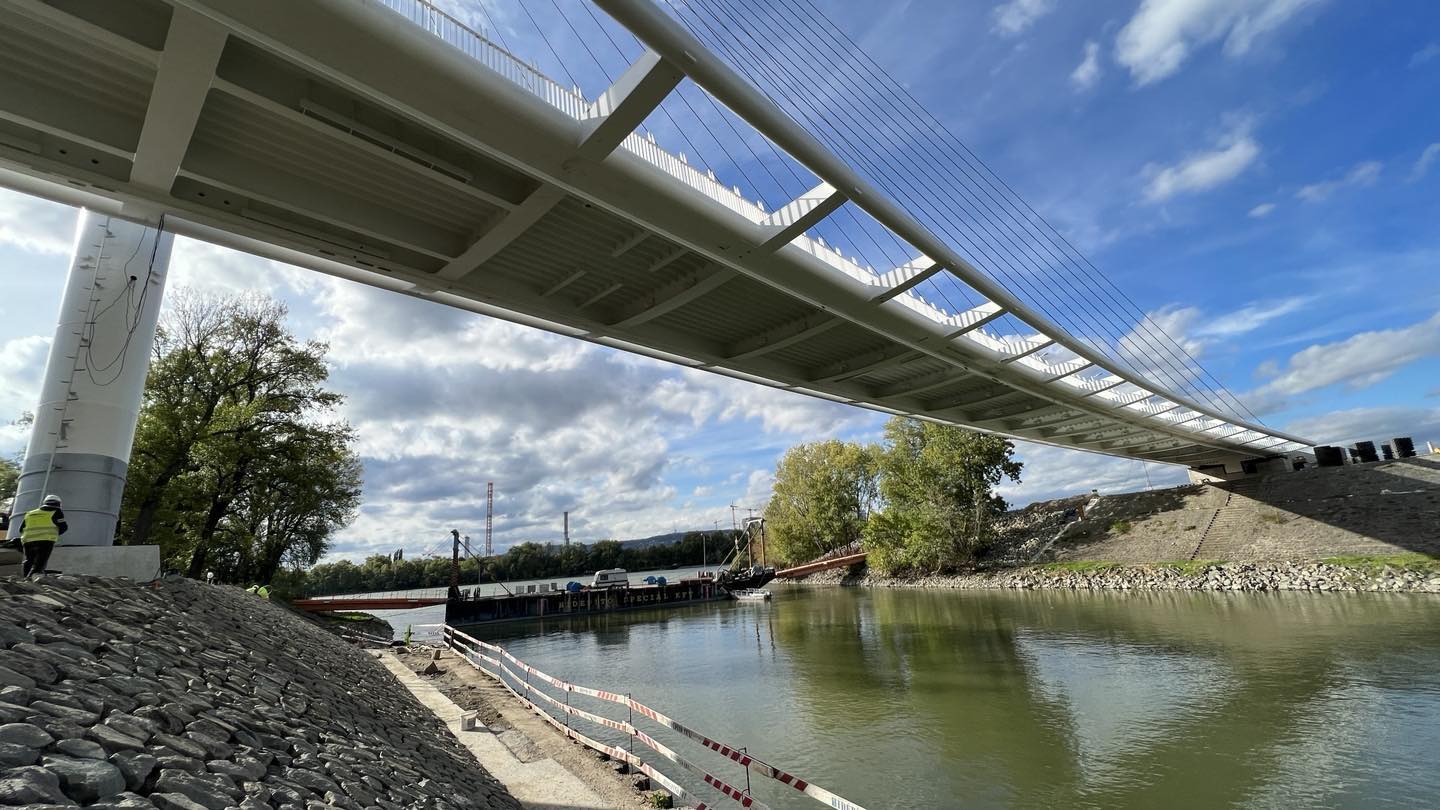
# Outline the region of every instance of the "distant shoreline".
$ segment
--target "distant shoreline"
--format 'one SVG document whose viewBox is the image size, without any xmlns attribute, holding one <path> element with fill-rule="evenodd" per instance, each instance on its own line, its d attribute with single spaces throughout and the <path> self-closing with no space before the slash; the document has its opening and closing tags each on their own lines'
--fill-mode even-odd
<svg viewBox="0 0 1440 810">
<path fill-rule="evenodd" d="M 1440 593 L 1440 563 L 1420 555 L 1385 558 L 1356 558 L 1321 561 L 1178 562 L 1124 565 L 1104 562 L 1059 563 L 966 573 L 892 578 L 874 573 L 862 565 L 854 569 L 825 571 L 793 581 L 804 586 L 836 585 L 854 587 L 967 590 L 984 589 L 1021 590 L 1099 590 L 1144 591 L 1173 590 L 1251 592 L 1286 591 Z"/>
</svg>

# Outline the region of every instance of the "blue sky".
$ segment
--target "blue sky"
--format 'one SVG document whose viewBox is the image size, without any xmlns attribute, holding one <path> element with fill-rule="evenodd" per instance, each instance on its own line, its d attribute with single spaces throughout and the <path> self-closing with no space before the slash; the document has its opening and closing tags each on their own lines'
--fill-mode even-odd
<svg viewBox="0 0 1440 810">
<path fill-rule="evenodd" d="M 1341 3 L 1336 0 L 1155 0 L 1076 3 L 1014 0 L 1007 2 L 822 3 L 834 20 L 1268 423 L 1324 442 L 1405 435 L 1440 441 L 1440 96 L 1440 7 L 1422 2 Z M 367 499 L 361 518 L 342 534 L 335 553 L 351 557 L 392 547 L 418 507 L 435 519 L 437 540 L 453 525 L 476 537 L 483 529 L 485 481 L 497 482 L 497 544 L 558 537 L 561 511 L 571 509 L 573 534 L 583 541 L 729 523 L 729 504 L 762 507 L 777 456 L 795 442 L 831 437 L 873 441 L 884 416 L 675 367 L 351 284 L 207 245 L 181 241 L 172 264 L 171 289 L 264 290 L 289 303 L 297 331 L 331 342 L 335 388 L 349 397 L 344 414 L 360 429 Z M 0 423 L 33 406 L 68 260 L 72 209 L 0 191 L 0 376 Z M 1024 445 L 1025 482 L 1005 491 L 1017 503 L 1081 490 L 1144 487 L 1147 471 L 1137 462 Z M 516 52 L 528 52 L 555 76 L 562 72 L 515 4 L 496 0 L 488 14 Z M 18 427 L 0 425 L 0 452 L 13 453 L 26 441 Z M 1184 471 L 1149 464 L 1151 483 L 1175 483 Z M 547 30 L 567 62 L 579 52 L 562 31 Z M 477 5 L 451 4 L 466 19 L 485 21 Z M 433 543 L 404 540 L 414 554 Z"/>
</svg>

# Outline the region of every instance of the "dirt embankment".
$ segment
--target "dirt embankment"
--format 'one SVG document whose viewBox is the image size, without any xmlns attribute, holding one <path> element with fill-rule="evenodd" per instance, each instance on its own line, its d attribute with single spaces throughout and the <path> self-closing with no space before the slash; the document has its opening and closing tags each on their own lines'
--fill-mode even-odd
<svg viewBox="0 0 1440 810">
<path fill-rule="evenodd" d="M 848 584 L 886 587 L 1266 590 L 1440 591 L 1440 457 L 1428 457 L 1267 475 L 1220 485 L 1190 485 L 1152 491 L 1072 498 L 1033 504 L 997 518 L 996 541 L 980 559 L 977 572 L 925 577 L 884 577 L 860 567 L 814 574 L 804 584 Z"/>
</svg>

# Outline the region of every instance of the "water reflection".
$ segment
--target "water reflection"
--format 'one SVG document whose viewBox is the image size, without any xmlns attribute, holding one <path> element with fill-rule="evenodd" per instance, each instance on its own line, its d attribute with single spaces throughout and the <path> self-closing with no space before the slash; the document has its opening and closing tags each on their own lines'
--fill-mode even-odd
<svg viewBox="0 0 1440 810">
<path fill-rule="evenodd" d="M 626 690 L 724 740 L 752 745 L 756 753 L 870 807 L 1099 807 L 1425 804 L 1440 791 L 1440 779 L 1429 761 L 1440 742 L 1440 600 L 1416 596 L 1275 594 L 937 592 L 781 589 L 771 604 L 724 604 L 495 627 L 487 635 L 544 670 L 588 685 Z M 814 806 L 781 786 L 756 784 L 756 794 L 776 808 Z"/>
</svg>

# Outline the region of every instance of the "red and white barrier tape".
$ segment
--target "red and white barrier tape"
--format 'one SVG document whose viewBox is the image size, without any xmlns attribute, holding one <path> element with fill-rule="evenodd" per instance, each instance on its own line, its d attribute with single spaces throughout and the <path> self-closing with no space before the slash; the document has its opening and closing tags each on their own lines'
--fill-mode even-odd
<svg viewBox="0 0 1440 810">
<path fill-rule="evenodd" d="M 457 650 L 479 671 L 498 682 L 523 704 L 568 737 L 618 760 L 623 761 L 650 777 L 654 783 L 663 787 L 678 798 L 692 805 L 698 810 L 710 810 L 711 806 L 694 794 L 630 752 L 595 740 L 560 722 L 533 702 L 518 692 L 501 676 L 476 664 L 468 656 L 472 654 L 498 664 L 494 659 L 464 650 Z M 767 809 L 764 805 L 752 800 L 744 805 Z M 513 672 L 500 665 L 503 670 L 513 678 L 520 680 Z M 551 697 L 537 691 L 535 693 L 553 701 Z M 529 692 L 529 684 L 524 684 Z"/>
<path fill-rule="evenodd" d="M 445 631 L 453 642 L 457 638 L 499 654 L 525 672 L 560 690 L 577 693 L 625 706 L 636 712 L 701 744 L 739 764 L 797 790 L 838 810 L 866 810 L 860 806 L 836 794 L 708 737 L 661 713 L 626 696 L 573 684 L 549 675 L 523 662 L 501 647 L 474 638 L 447 625 Z M 725 795 L 748 807 L 765 807 L 747 794 L 739 791 L 682 758 L 628 723 L 620 723 L 572 708 L 538 691 L 534 691 L 569 713 L 631 735 L 667 758 L 698 775 Z M 518 681 L 524 680 L 506 667 L 505 671 Z M 522 697 L 528 705 L 535 705 Z M 532 687 L 525 683 L 528 692 Z M 499 662 L 482 655 L 487 660 Z"/>
<path fill-rule="evenodd" d="M 768 810 L 767 806 L 742 791 L 685 759 L 673 750 L 640 731 L 628 722 L 612 720 L 569 705 L 547 694 L 534 685 L 527 682 L 503 663 L 482 654 L 457 649 L 468 661 L 471 654 L 494 664 L 527 692 L 566 713 L 624 733 L 639 740 L 662 756 L 694 774 L 726 796 L 735 800 L 743 807 Z M 499 681 L 513 694 L 533 710 L 543 715 L 558 728 L 566 728 L 527 697 L 522 696 L 502 678 L 470 661 L 480 671 Z M 626 752 L 624 757 L 615 754 L 616 749 L 605 746 L 600 749 L 614 757 L 622 759 L 637 767 L 644 763 Z M 666 779 L 666 787 L 675 784 Z"/>
</svg>

